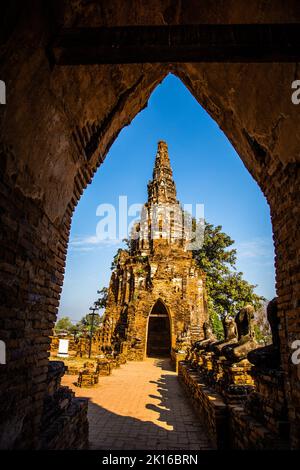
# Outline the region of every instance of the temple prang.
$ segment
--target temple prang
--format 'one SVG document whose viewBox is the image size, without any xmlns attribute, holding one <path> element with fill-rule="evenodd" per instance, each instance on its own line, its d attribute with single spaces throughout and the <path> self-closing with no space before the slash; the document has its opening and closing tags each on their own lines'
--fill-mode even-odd
<svg viewBox="0 0 300 470">
<path fill-rule="evenodd" d="M 193 259 L 192 251 L 188 250 L 189 234 L 184 230 L 183 211 L 177 198 L 176 189 L 166 142 L 160 140 L 156 156 L 152 179 L 148 184 L 148 199 L 142 208 L 140 221 L 135 226 L 129 241 L 129 250 L 120 250 L 116 267 L 111 276 L 107 305 L 103 325 L 97 335 L 96 342 L 99 352 L 115 351 L 124 353 L 128 359 L 140 360 L 149 355 L 171 354 L 174 358 L 180 351 L 184 352 L 194 341 L 202 339 L 204 322 L 208 320 L 206 301 L 205 275 Z"/>
</svg>

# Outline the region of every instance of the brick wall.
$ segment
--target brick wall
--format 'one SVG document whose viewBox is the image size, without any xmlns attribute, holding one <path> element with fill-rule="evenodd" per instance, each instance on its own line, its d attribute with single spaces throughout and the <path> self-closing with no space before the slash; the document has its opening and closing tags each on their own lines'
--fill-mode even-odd
<svg viewBox="0 0 300 470">
<path fill-rule="evenodd" d="M 191 401 L 196 412 L 203 423 L 213 447 L 217 449 L 223 449 L 228 447 L 228 428 L 229 424 L 228 419 L 228 412 L 227 407 L 221 395 L 209 387 L 204 381 L 198 371 L 190 367 L 189 364 L 182 361 L 179 364 L 178 372 L 179 378 L 185 389 L 188 396 Z"/>
<path fill-rule="evenodd" d="M 271 210 L 276 256 L 276 284 L 281 322 L 280 328 L 285 394 L 288 402 L 292 447 L 300 447 L 300 393 L 299 368 L 291 363 L 291 341 L 300 338 L 299 259 L 299 135 L 300 129 L 299 108 L 291 103 L 290 94 L 291 82 L 300 75 L 296 64 L 185 64 L 166 66 L 157 64 L 51 68 L 45 50 L 54 23 L 45 17 L 43 2 L 36 2 L 36 8 L 21 12 L 19 24 L 9 24 L 6 29 L 0 73 L 7 85 L 7 106 L 0 109 L 1 171 L 0 192 L 1 228 L 0 241 L 1 272 L 0 276 L 1 292 L 0 339 L 7 343 L 7 364 L 0 376 L 0 416 L 2 431 L 0 442 L 2 447 L 37 447 L 39 439 L 39 429 L 46 387 L 49 341 L 56 315 L 63 275 L 72 214 L 80 196 L 120 131 L 146 104 L 153 89 L 170 71 L 179 76 L 196 98 L 220 126 L 267 197 Z M 185 22 L 237 22 L 239 18 L 246 22 L 300 20 L 294 3 L 266 10 L 263 2 L 257 1 L 254 9 L 246 9 L 237 2 L 228 10 L 226 2 L 213 9 L 199 9 L 194 5 L 165 8 L 160 1 L 152 3 L 145 13 L 140 4 L 118 7 L 118 1 L 114 0 L 114 7 L 103 7 L 102 14 L 86 12 L 86 4 L 76 0 L 61 8 L 61 16 L 52 13 L 60 25 L 99 25 L 144 23 Z"/>
</svg>

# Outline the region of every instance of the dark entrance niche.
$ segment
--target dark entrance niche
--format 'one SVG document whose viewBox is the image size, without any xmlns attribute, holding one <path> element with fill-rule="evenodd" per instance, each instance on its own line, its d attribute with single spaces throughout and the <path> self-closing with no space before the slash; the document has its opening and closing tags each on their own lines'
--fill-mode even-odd
<svg viewBox="0 0 300 470">
<path fill-rule="evenodd" d="M 153 307 L 149 316 L 148 324 L 147 345 L 147 357 L 156 357 L 169 356 L 171 348 L 170 329 L 170 322 L 168 312 L 164 303 L 160 300 L 158 300 Z"/>
</svg>

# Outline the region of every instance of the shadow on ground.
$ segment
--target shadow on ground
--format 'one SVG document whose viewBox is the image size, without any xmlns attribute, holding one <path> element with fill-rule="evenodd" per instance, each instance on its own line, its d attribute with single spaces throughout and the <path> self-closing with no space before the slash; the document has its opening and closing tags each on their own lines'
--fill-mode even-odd
<svg viewBox="0 0 300 470">
<path fill-rule="evenodd" d="M 143 421 L 134 417 L 118 415 L 96 404 L 89 398 L 89 409 L 88 413 L 90 429 L 90 449 L 121 450 L 132 450 L 136 449 L 151 450 L 202 450 L 211 448 L 207 438 L 199 420 L 195 417 L 194 413 L 183 392 L 178 386 L 178 379 L 176 375 L 162 374 L 158 381 L 150 381 L 157 385 L 157 394 L 150 394 L 149 398 L 157 400 L 157 404 L 145 403 L 145 408 L 155 411 L 158 415 L 157 421 L 162 424 L 161 426 L 149 421 Z M 155 365 L 165 371 L 174 371 L 168 358 L 158 358 Z M 126 390 L 120 390 L 120 393 L 126 393 Z"/>
</svg>

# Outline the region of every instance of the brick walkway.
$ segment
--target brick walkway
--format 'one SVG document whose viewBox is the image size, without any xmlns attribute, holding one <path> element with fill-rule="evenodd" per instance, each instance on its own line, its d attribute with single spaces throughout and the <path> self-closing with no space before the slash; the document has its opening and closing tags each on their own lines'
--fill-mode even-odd
<svg viewBox="0 0 300 470">
<path fill-rule="evenodd" d="M 162 449 L 210 449 L 209 443 L 204 430 L 187 400 L 168 359 L 157 359 L 149 358 L 142 362 L 130 362 L 118 369 L 114 369 L 111 376 L 99 378 L 99 385 L 90 389 L 86 388 L 82 389 L 72 386 L 75 376 L 64 376 L 63 384 L 72 387 L 77 396 L 89 397 L 90 449 L 149 449 L 153 450 Z"/>
</svg>

